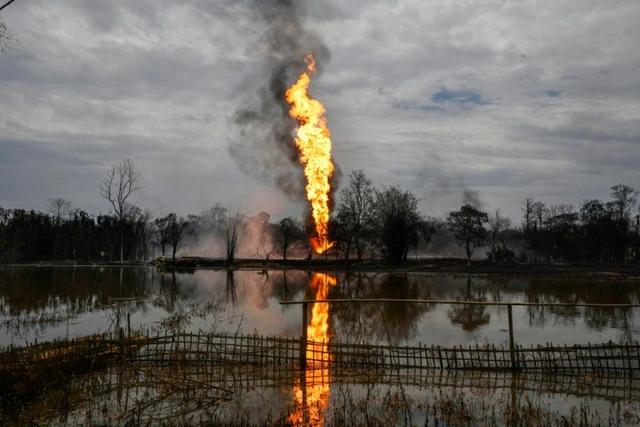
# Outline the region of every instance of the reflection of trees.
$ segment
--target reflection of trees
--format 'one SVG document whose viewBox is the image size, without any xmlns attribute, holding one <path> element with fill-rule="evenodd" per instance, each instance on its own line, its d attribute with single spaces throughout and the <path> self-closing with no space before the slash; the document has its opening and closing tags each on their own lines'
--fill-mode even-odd
<svg viewBox="0 0 640 427">
<path fill-rule="evenodd" d="M 178 287 L 176 277 L 176 272 L 172 271 L 170 275 L 171 276 L 170 280 L 166 280 L 166 276 L 165 272 L 160 272 L 160 288 L 158 297 L 155 302 L 157 306 L 164 308 L 169 312 L 173 312 L 175 309 L 176 303 L 178 299 Z"/>
<path fill-rule="evenodd" d="M 488 292 L 491 301 L 498 302 L 502 301 L 504 293 L 512 292 L 515 285 L 516 287 L 517 285 L 511 277 L 503 275 L 496 275 L 488 277 Z"/>
<path fill-rule="evenodd" d="M 557 277 L 559 278 L 540 278 L 532 279 L 525 291 L 526 302 L 578 304 L 582 303 L 605 304 L 633 304 L 639 301 L 639 290 L 636 284 L 612 280 L 594 280 Z M 544 326 L 550 319 L 567 324 L 574 324 L 577 319 L 581 318 L 590 329 L 600 330 L 607 327 L 621 329 L 626 336 L 630 337 L 633 320 L 633 309 L 627 308 L 585 307 L 545 307 L 533 306 L 527 308 L 531 325 Z"/>
<path fill-rule="evenodd" d="M 247 306 L 284 312 L 290 310 L 299 313 L 299 306 L 274 306 L 273 301 L 311 298 L 315 295 L 308 289 L 309 275 L 306 271 L 257 271 L 237 270 L 232 272 L 201 270 L 191 273 L 169 271 L 163 272 L 144 267 L 54 268 L 12 268 L 0 268 L 0 314 L 4 336 L 32 336 L 44 334 L 47 330 L 99 310 L 116 319 L 126 320 L 126 315 L 161 308 L 163 316 L 196 303 L 205 304 L 212 302 L 223 310 L 244 310 Z M 526 301 L 548 303 L 596 303 L 629 304 L 639 302 L 640 289 L 633 282 L 582 280 L 563 277 L 549 278 L 511 278 L 499 275 L 487 277 L 456 275 L 365 273 L 344 273 L 338 275 L 338 283 L 330 292 L 330 298 L 467 299 L 481 301 L 504 301 L 522 298 Z M 339 324 L 339 333 L 350 340 L 386 341 L 389 335 L 398 341 L 415 338 L 419 318 L 433 308 L 427 305 L 391 303 L 381 304 L 361 304 L 332 304 L 330 308 L 334 324 Z M 582 321 L 590 329 L 614 328 L 622 332 L 625 340 L 631 338 L 635 326 L 634 309 L 622 308 L 527 307 L 531 325 L 544 326 L 550 321 L 555 323 Z M 449 314 L 450 321 L 467 332 L 488 324 L 489 318 L 483 306 L 453 306 Z"/>
<path fill-rule="evenodd" d="M 470 332 L 489 323 L 490 319 L 490 314 L 486 313 L 487 306 L 483 305 L 454 305 L 448 313 L 448 315 L 453 325 L 460 325 L 464 331 Z M 456 299 L 459 300 L 482 302 L 487 301 L 485 294 L 485 290 L 481 288 L 472 293 L 472 284 L 471 275 L 467 275 L 467 283 L 466 292 Z"/>
<path fill-rule="evenodd" d="M 235 305 L 237 300 L 237 289 L 233 269 L 228 269 L 226 272 L 226 284 L 224 294 L 226 303 L 231 305 Z"/>
<path fill-rule="evenodd" d="M 369 341 L 378 340 L 399 342 L 413 338 L 416 334 L 418 319 L 433 307 L 431 305 L 423 304 L 399 303 L 364 303 L 356 306 L 349 304 L 335 304 L 331 306 L 331 313 L 340 323 L 342 332 L 350 334 L 346 338 L 350 340 Z M 331 298 L 378 298 L 401 299 L 429 299 L 431 295 L 428 287 L 422 285 L 416 277 L 412 277 L 406 274 L 346 274 L 338 287 L 332 289 Z"/>
<path fill-rule="evenodd" d="M 99 268 L 23 267 L 25 268 L 0 268 L 0 316 L 7 318 L 3 323 L 8 334 L 15 337 L 23 337 L 43 335 L 47 329 L 71 322 L 88 313 L 98 310 L 106 310 L 111 318 L 118 318 L 124 313 L 132 313 L 146 308 L 144 301 L 151 293 L 148 276 L 151 269 L 137 267 Z"/>
<path fill-rule="evenodd" d="M 91 311 L 96 307 L 110 305 L 112 298 L 142 299 L 150 294 L 145 268 L 0 268 L 0 314 L 7 316 L 15 316 L 26 313 L 37 313 L 63 309 L 69 313 L 80 314 Z"/>
</svg>

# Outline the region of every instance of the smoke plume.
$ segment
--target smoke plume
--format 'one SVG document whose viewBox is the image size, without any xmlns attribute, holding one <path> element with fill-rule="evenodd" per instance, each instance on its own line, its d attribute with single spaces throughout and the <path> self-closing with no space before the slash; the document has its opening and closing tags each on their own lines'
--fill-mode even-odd
<svg viewBox="0 0 640 427">
<path fill-rule="evenodd" d="M 260 58 L 264 79 L 257 92 L 242 104 L 234 114 L 232 124 L 234 128 L 229 145 L 230 154 L 242 170 L 258 178 L 271 181 L 286 194 L 295 199 L 304 199 L 304 176 L 299 163 L 293 135 L 296 124 L 288 115 L 288 107 L 284 96 L 286 89 L 306 67 L 304 59 L 307 54 L 314 54 L 319 72 L 330 57 L 328 49 L 316 34 L 305 28 L 304 21 L 306 0 L 251 0 L 251 17 L 258 28 L 265 28 L 264 33 L 255 49 Z"/>
<path fill-rule="evenodd" d="M 477 190 L 472 190 L 468 188 L 464 188 L 462 196 L 462 203 L 470 205 L 477 209 L 482 209 L 484 204 L 482 202 L 480 198 L 479 191 Z"/>
</svg>

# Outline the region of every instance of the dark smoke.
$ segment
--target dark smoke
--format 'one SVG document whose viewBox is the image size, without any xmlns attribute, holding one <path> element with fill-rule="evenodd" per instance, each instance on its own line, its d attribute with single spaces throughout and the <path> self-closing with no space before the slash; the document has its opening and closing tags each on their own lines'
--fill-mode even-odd
<svg viewBox="0 0 640 427">
<path fill-rule="evenodd" d="M 462 204 L 467 204 L 472 206 L 477 209 L 483 209 L 483 204 L 480 198 L 479 191 L 477 190 L 473 190 L 466 188 L 463 191 L 462 200 Z"/>
<path fill-rule="evenodd" d="M 285 89 L 291 85 L 305 68 L 304 57 L 310 53 L 315 56 L 319 72 L 329 59 L 330 52 L 317 35 L 305 28 L 304 19 L 306 8 L 306 1 L 298 0 L 252 0 L 250 4 L 252 21 L 260 28 L 265 27 L 265 32 L 255 50 L 261 58 L 261 65 L 265 79 L 257 93 L 237 110 L 233 117 L 234 132 L 229 144 L 229 152 L 242 170 L 261 179 L 272 181 L 286 194 L 297 199 L 304 198 L 305 181 L 296 150 L 293 136 L 296 123 L 288 116 L 288 106 L 284 98 Z"/>
</svg>

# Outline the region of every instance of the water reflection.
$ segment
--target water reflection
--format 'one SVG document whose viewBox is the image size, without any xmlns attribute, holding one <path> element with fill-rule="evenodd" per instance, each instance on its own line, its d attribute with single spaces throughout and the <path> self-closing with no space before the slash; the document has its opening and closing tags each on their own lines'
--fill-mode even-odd
<svg viewBox="0 0 640 427">
<path fill-rule="evenodd" d="M 460 325 L 464 331 L 470 332 L 482 326 L 487 325 L 490 321 L 490 314 L 486 312 L 489 307 L 484 305 L 454 305 L 449 312 L 449 317 L 453 325 Z M 472 291 L 472 277 L 468 274 L 466 292 L 460 297 L 455 299 L 459 300 L 482 302 L 488 301 L 485 295 L 486 289 L 479 289 Z"/>
<path fill-rule="evenodd" d="M 433 305 L 425 304 L 402 304 L 390 303 L 386 304 L 364 304 L 355 306 L 344 304 L 332 306 L 332 314 L 341 324 L 340 331 L 348 331 L 348 335 L 340 338 L 347 338 L 351 341 L 367 342 L 372 340 L 389 342 L 395 344 L 412 339 L 416 336 L 417 332 L 418 321 L 424 314 L 433 309 Z M 387 274 L 381 275 L 359 274 L 346 274 L 343 286 L 339 286 L 332 295 L 333 298 L 379 298 L 402 299 L 429 299 L 434 296 L 430 287 L 408 274 Z"/>
<path fill-rule="evenodd" d="M 414 273 L 341 273 L 330 275 L 332 284 L 325 289 L 314 284 L 322 275 L 303 271 L 245 270 L 228 271 L 162 272 L 143 267 L 65 268 L 2 267 L 0 271 L 0 346 L 101 332 L 125 326 L 129 317 L 132 327 L 151 330 L 180 330 L 252 333 L 267 335 L 299 336 L 302 322 L 299 306 L 280 306 L 279 301 L 312 297 L 322 288 L 328 298 L 399 298 L 472 300 L 492 302 L 603 303 L 633 304 L 639 301 L 640 289 L 635 282 L 610 279 L 555 277 L 521 277 Z M 398 344 L 418 341 L 443 345 L 473 343 L 488 341 L 498 345 L 505 341 L 506 311 L 494 306 L 457 306 L 389 303 L 388 304 L 332 305 L 327 315 L 336 338 L 353 342 L 387 342 Z M 629 308 L 532 307 L 514 307 L 516 338 L 520 344 L 538 344 L 550 341 L 569 344 L 592 342 L 636 340 L 639 336 L 637 311 Z"/>
<path fill-rule="evenodd" d="M 328 346 L 330 340 L 329 327 L 330 308 L 328 303 L 314 303 L 312 307 L 309 323 L 306 327 L 308 344 L 306 350 L 306 364 L 299 381 L 294 387 L 295 409 L 289 417 L 289 422 L 295 425 L 309 425 L 316 426 L 324 424 L 324 414 L 328 406 L 330 394 L 330 357 Z M 310 282 L 310 289 L 315 292 L 314 299 L 319 300 L 327 299 L 331 288 L 336 285 L 337 281 L 336 277 L 326 273 L 313 273 Z"/>
</svg>

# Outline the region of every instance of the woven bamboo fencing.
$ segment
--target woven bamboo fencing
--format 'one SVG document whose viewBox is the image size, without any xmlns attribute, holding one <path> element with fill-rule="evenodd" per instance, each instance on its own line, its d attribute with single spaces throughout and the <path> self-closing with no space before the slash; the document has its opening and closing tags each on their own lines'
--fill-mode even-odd
<svg viewBox="0 0 640 427">
<path fill-rule="evenodd" d="M 369 370 L 393 368 L 500 371 L 510 370 L 570 374 L 589 372 L 602 372 L 633 376 L 640 368 L 640 343 L 617 344 L 613 343 L 561 346 L 549 344 L 526 347 L 519 345 L 512 349 L 496 345 L 444 347 L 424 344 L 398 346 L 336 342 L 304 342 L 298 338 L 271 337 L 267 336 L 192 333 L 158 335 L 147 338 L 139 350 L 130 356 L 131 361 L 161 363 L 184 362 L 218 364 L 272 365 L 292 369 L 304 367 L 316 368 L 329 366 L 333 369 Z"/>
<path fill-rule="evenodd" d="M 407 345 L 359 344 L 335 341 L 325 342 L 304 341 L 300 338 L 252 335 L 197 333 L 157 334 L 153 336 L 126 337 L 121 334 L 106 334 L 40 344 L 0 352 L 0 371 L 7 372 L 22 366 L 68 363 L 90 360 L 117 358 L 133 362 L 163 364 L 179 363 L 242 365 L 266 365 L 294 370 L 304 368 L 330 368 L 334 370 L 371 371 L 393 368 L 437 370 L 517 371 L 574 374 L 590 372 L 610 375 L 637 376 L 640 368 L 640 346 L 639 342 L 620 344 L 612 343 L 563 346 L 549 344 L 532 346 L 517 345 L 513 348 L 493 345 L 457 346 L 447 347 L 423 344 Z"/>
</svg>

